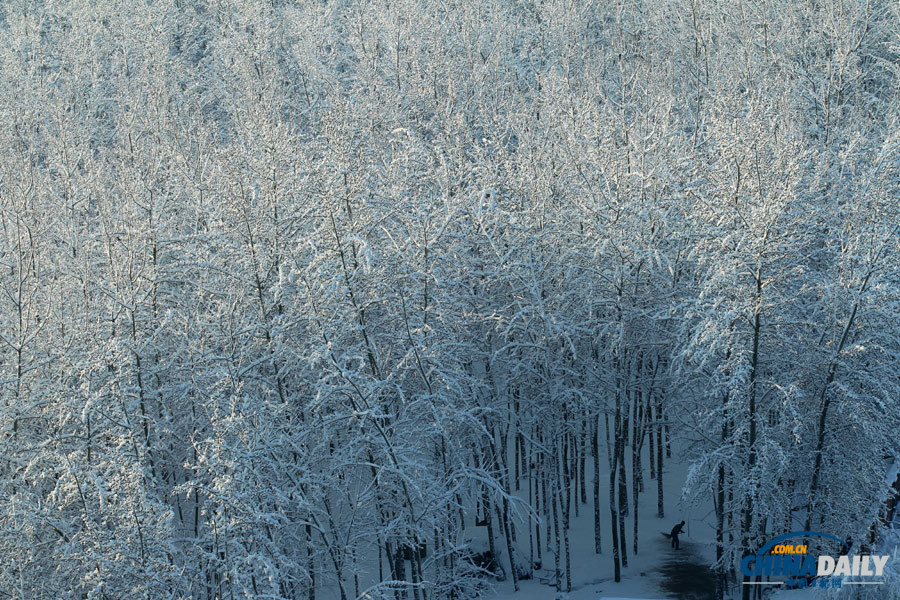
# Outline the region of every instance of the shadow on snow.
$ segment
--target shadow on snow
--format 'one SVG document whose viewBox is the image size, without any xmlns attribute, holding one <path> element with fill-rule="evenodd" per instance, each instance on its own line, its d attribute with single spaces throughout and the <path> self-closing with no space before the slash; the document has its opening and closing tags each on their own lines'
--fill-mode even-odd
<svg viewBox="0 0 900 600">
<path fill-rule="evenodd" d="M 671 598 L 681 600 L 715 600 L 716 577 L 715 572 L 708 567 L 703 559 L 692 550 L 693 544 L 682 540 L 680 550 L 676 551 L 668 547 L 668 540 L 664 540 L 660 545 L 666 544 L 661 553 L 663 562 L 658 569 L 661 578 L 659 585 Z"/>
</svg>

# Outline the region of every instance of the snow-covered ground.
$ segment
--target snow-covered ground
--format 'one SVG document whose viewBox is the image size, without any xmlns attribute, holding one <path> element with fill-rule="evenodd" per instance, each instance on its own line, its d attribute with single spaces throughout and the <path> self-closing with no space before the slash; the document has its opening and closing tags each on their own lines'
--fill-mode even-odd
<svg viewBox="0 0 900 600">
<path fill-rule="evenodd" d="M 611 548 L 610 516 L 606 500 L 609 496 L 608 472 L 602 471 L 600 496 L 603 509 L 601 514 L 603 554 L 594 554 L 593 541 L 594 526 L 591 493 L 588 494 L 588 504 L 580 506 L 578 518 L 573 515 L 570 533 L 572 568 L 572 589 L 570 593 L 556 591 L 555 587 L 532 580 L 520 581 L 520 591 L 515 593 L 510 579 L 496 584 L 494 600 L 550 600 L 558 598 L 569 600 L 611 600 L 619 598 L 663 600 L 676 597 L 664 591 L 662 567 L 673 560 L 686 560 L 701 566 L 709 564 L 714 556 L 714 515 L 711 501 L 693 506 L 681 501 L 681 489 L 687 470 L 687 464 L 681 460 L 677 451 L 665 466 L 664 478 L 665 518 L 657 518 L 657 501 L 656 482 L 645 473 L 645 488 L 638 501 L 639 528 L 638 553 L 633 554 L 633 511 L 626 519 L 626 534 L 628 550 L 628 566 L 622 569 L 620 583 L 613 582 L 613 564 Z M 686 521 L 679 554 L 671 548 L 669 539 L 661 535 L 682 520 Z M 479 542 L 484 535 L 484 528 L 469 527 L 467 536 Z M 552 570 L 554 559 L 552 554 L 544 552 L 543 566 Z M 520 549 L 524 538 L 527 552 L 527 537 L 524 531 L 519 534 Z M 591 485 L 592 474 L 589 470 L 586 481 Z M 630 454 L 627 458 L 630 475 Z M 601 470 L 606 466 L 605 459 L 601 464 Z"/>
<path fill-rule="evenodd" d="M 671 590 L 673 571 L 677 573 L 684 563 L 693 571 L 682 579 L 689 580 L 695 571 L 700 571 L 714 559 L 714 514 L 710 493 L 709 501 L 691 505 L 681 500 L 681 488 L 689 466 L 677 451 L 665 466 L 664 487 L 666 518 L 657 518 L 656 480 L 645 479 L 645 489 L 638 502 L 639 527 L 638 554 L 633 554 L 633 513 L 625 518 L 628 546 L 628 566 L 623 568 L 620 583 L 613 582 L 613 570 L 609 512 L 605 502 L 608 497 L 608 473 L 601 472 L 601 485 L 603 553 L 597 556 L 593 549 L 593 515 L 590 492 L 587 505 L 581 505 L 578 518 L 573 516 L 570 535 L 572 566 L 572 591 L 557 592 L 554 586 L 542 583 L 536 579 L 521 581 L 519 591 L 515 592 L 510 579 L 496 583 L 492 600 L 679 600 L 690 597 L 688 592 L 676 593 Z M 798 590 L 771 590 L 766 591 L 766 600 L 819 600 L 828 597 L 828 593 L 818 589 Z M 686 520 L 685 533 L 681 539 L 681 549 L 677 552 L 670 547 L 669 539 L 661 535 L 682 519 Z M 467 537 L 478 543 L 483 542 L 484 528 L 467 528 Z M 542 567 L 553 570 L 554 555 L 545 552 Z M 730 598 L 740 598 L 740 585 L 730 589 Z M 527 535 L 523 530 L 519 535 L 520 550 L 524 539 L 527 550 Z M 587 481 L 591 486 L 592 473 L 588 472 Z M 709 586 L 710 599 L 713 590 Z M 696 600 L 704 600 L 701 594 Z"/>
</svg>

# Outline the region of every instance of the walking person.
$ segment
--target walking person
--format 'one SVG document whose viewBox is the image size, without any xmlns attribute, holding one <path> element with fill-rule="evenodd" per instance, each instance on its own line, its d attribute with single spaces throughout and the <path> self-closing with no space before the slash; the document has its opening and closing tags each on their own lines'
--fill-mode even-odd
<svg viewBox="0 0 900 600">
<path fill-rule="evenodd" d="M 675 525 L 672 529 L 670 534 L 672 540 L 671 544 L 674 549 L 679 550 L 680 546 L 679 541 L 679 535 L 682 534 L 685 523 L 684 519 L 680 523 Z"/>
</svg>

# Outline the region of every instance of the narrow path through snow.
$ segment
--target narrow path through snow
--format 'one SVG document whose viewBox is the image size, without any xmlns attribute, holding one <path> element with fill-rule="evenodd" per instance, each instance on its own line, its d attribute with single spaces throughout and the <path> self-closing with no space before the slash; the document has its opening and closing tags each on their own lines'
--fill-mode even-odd
<svg viewBox="0 0 900 600">
<path fill-rule="evenodd" d="M 661 576 L 659 584 L 661 589 L 671 598 L 681 600 L 715 600 L 715 573 L 707 565 L 695 543 L 683 539 L 677 551 L 671 548 L 669 539 L 660 536 L 659 546 L 662 563 L 657 570 Z"/>
</svg>

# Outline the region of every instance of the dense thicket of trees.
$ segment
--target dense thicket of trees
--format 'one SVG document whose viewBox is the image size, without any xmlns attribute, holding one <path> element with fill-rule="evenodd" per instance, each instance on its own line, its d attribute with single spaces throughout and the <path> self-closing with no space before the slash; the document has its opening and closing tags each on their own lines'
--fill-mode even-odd
<svg viewBox="0 0 900 600">
<path fill-rule="evenodd" d="M 613 558 L 616 573 L 641 546 L 623 519 L 642 493 L 665 514 L 661 475 L 675 438 L 688 438 L 694 464 L 685 491 L 715 501 L 722 575 L 771 535 L 802 527 L 877 536 L 890 488 L 884 459 L 897 456 L 900 425 L 900 152 L 897 6 L 885 0 L 797 2 L 616 1 L 316 1 L 112 0 L 101 2 L 16 0 L 0 9 L 0 598 L 359 598 L 475 598 L 484 584 L 463 545 L 462 525 L 480 519 L 512 587 L 535 560 L 557 571 L 560 590 L 571 586 L 569 525 L 579 510 L 593 510 L 597 550 Z"/>
</svg>

